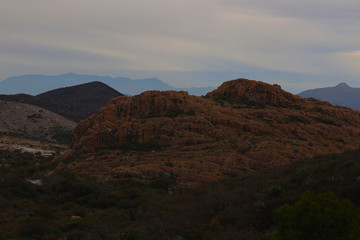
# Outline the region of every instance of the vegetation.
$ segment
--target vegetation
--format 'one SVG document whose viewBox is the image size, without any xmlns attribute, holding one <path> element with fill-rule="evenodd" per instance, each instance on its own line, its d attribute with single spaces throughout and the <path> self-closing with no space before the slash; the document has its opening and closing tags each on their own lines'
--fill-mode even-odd
<svg viewBox="0 0 360 240">
<path fill-rule="evenodd" d="M 0 151 L 0 239 L 133 239 L 247 239 L 251 240 L 272 239 L 354 239 L 358 233 L 359 222 L 357 209 L 360 205 L 359 177 L 360 163 L 360 150 L 334 155 L 322 156 L 275 169 L 269 169 L 237 176 L 229 176 L 216 184 L 205 184 L 200 188 L 189 190 L 176 188 L 177 175 L 160 176 L 145 184 L 128 180 L 115 180 L 102 182 L 86 179 L 79 179 L 70 172 L 56 170 L 57 163 L 47 158 L 17 151 Z M 27 180 L 42 179 L 42 185 L 33 184 Z M 46 173 L 55 170 L 52 175 Z"/>
<path fill-rule="evenodd" d="M 360 213 L 349 200 L 341 200 L 332 192 L 327 193 L 315 194 L 311 192 L 306 192 L 301 197 L 293 206 L 286 204 L 275 211 L 275 219 L 278 231 L 272 239 L 281 240 L 304 240 L 302 239 L 313 240 L 323 239 L 332 240 L 336 240 L 340 239 L 345 240 L 355 240 L 360 238 Z"/>
<path fill-rule="evenodd" d="M 37 122 L 37 119 L 42 119 L 43 118 L 41 114 L 36 113 L 34 114 L 28 115 L 27 118 L 35 122 Z"/>
<path fill-rule="evenodd" d="M 51 128 L 51 131 L 53 134 L 52 138 L 56 140 L 59 143 L 70 145 L 72 142 L 73 138 L 73 134 L 72 130 L 67 129 L 60 125 L 56 125 Z"/>
<path fill-rule="evenodd" d="M 168 117 L 172 118 L 177 117 L 182 115 L 189 116 L 194 116 L 196 115 L 194 111 L 186 111 L 182 109 L 178 108 L 174 107 L 176 108 L 171 108 L 166 112 L 165 116 Z"/>
</svg>

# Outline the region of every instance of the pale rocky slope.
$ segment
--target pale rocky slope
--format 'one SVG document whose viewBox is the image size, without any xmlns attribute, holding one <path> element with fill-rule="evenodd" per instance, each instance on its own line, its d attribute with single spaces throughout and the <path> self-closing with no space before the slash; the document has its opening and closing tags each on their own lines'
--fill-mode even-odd
<svg viewBox="0 0 360 240">
<path fill-rule="evenodd" d="M 0 100 L 0 135 L 9 135 L 20 136 L 24 138 L 32 138 L 46 140 L 52 142 L 61 142 L 65 138 L 69 138 L 76 124 L 76 123 L 65 118 L 59 115 L 42 108 L 32 105 L 22 103 L 18 103 Z"/>
</svg>

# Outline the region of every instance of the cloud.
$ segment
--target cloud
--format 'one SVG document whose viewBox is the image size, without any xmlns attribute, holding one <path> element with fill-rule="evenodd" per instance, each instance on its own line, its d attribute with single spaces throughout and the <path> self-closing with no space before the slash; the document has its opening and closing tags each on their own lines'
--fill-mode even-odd
<svg viewBox="0 0 360 240">
<path fill-rule="evenodd" d="M 360 2 L 356 0 L 344 0 L 340 1 L 336 0 L 319 0 L 315 1 L 309 0 L 296 1 L 278 0 L 244 0 L 240 1 L 232 0 L 223 0 L 222 3 L 231 5 L 236 7 L 247 8 L 267 14 L 278 16 L 282 16 L 313 21 L 315 20 L 319 21 L 324 20 L 334 22 L 342 22 L 346 21 L 349 23 L 354 22 L 359 18 Z"/>
<path fill-rule="evenodd" d="M 336 62 L 337 65 L 340 66 L 346 70 L 350 75 L 354 75 L 358 77 L 360 76 L 360 68 L 359 70 L 360 62 L 360 50 L 356 51 L 346 52 L 341 52 L 333 54 L 333 61 Z"/>
<path fill-rule="evenodd" d="M 352 61 L 354 57 L 345 54 L 359 50 L 360 2 L 352 0 L 287 1 L 283 0 L 191 0 L 155 0 L 149 1 L 131 0 L 75 0 L 34 0 L 30 1 L 10 0 L 3 0 L 0 9 L 0 30 L 2 34 L 0 41 L 0 62 L 9 66 L 11 70 L 2 69 L 2 74 L 15 75 L 22 69 L 38 68 L 38 72 L 42 73 L 41 65 L 46 66 L 47 70 L 57 72 L 68 67 L 73 71 L 106 72 L 136 71 L 193 72 L 224 72 L 244 72 L 256 69 L 272 72 L 277 71 L 318 75 L 335 74 L 359 74 Z"/>
</svg>

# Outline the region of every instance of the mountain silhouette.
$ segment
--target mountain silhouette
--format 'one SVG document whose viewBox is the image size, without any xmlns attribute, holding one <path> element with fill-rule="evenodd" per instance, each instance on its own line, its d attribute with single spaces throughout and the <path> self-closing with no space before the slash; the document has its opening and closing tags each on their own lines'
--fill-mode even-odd
<svg viewBox="0 0 360 240">
<path fill-rule="evenodd" d="M 318 99 L 323 101 L 327 101 L 334 105 L 344 106 L 359 110 L 360 110 L 360 88 L 353 88 L 345 83 L 341 83 L 333 87 L 320 88 L 308 90 L 302 92 L 298 94 L 300 96 L 304 98 L 308 98 L 310 97 Z"/>
</svg>

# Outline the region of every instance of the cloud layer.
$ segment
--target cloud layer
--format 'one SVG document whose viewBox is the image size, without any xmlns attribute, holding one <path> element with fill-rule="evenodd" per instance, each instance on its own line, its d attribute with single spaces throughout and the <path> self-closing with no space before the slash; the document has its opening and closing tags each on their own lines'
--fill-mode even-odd
<svg viewBox="0 0 360 240">
<path fill-rule="evenodd" d="M 360 2 L 356 0 L 319 0 L 315 2 L 308 0 L 299 1 L 275 0 L 154 0 L 150 1 L 136 0 L 73 0 L 32 0 L 28 1 L 12 0 L 3 0 L 0 4 L 0 75 L 0 79 L 13 75 L 32 73 L 57 74 L 71 71 L 76 72 L 121 75 L 125 73 L 133 74 L 137 72 L 153 74 L 166 72 L 167 80 L 170 84 L 181 85 L 176 73 L 205 72 L 232 72 L 247 73 L 253 71 L 283 72 L 311 76 L 329 76 L 328 79 L 347 78 L 355 84 L 360 75 L 359 65 L 360 61 Z M 197 82 L 192 79 L 184 85 L 208 85 L 204 79 Z M 169 73 L 174 72 L 173 78 Z M 308 77 L 309 82 L 314 82 Z"/>
</svg>

